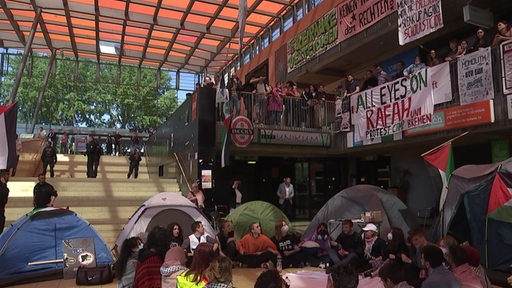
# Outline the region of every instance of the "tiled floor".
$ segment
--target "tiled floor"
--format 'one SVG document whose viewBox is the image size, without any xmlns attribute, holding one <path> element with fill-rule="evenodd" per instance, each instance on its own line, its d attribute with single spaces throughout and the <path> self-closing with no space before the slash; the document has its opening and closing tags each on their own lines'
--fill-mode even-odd
<svg viewBox="0 0 512 288">
<path fill-rule="evenodd" d="M 263 269 L 256 268 L 235 268 L 233 271 L 233 281 L 234 287 L 241 288 L 248 288 L 253 287 L 256 279 Z M 34 283 L 12 286 L 10 287 L 23 288 L 59 288 L 82 287 L 92 287 L 90 286 L 80 286 L 76 285 L 74 279 L 60 279 L 62 280 L 57 280 Z M 99 288 L 117 288 L 117 282 L 115 279 L 114 282 L 109 284 L 98 286 L 92 286 Z M 286 269 L 284 273 L 297 271 L 299 269 Z M 317 268 L 306 268 L 313 270 L 320 270 Z"/>
</svg>

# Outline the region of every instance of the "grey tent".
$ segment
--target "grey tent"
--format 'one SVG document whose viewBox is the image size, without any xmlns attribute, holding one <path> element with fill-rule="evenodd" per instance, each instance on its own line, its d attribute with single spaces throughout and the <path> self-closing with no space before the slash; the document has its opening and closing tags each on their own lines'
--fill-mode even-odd
<svg viewBox="0 0 512 288">
<path fill-rule="evenodd" d="M 443 229 L 442 234 L 449 234 L 455 237 L 460 242 L 467 241 L 480 251 L 482 263 L 489 269 L 506 270 L 512 266 L 512 158 L 499 163 L 480 165 L 466 165 L 455 170 L 451 175 L 447 197 L 442 210 L 443 219 Z"/>
<path fill-rule="evenodd" d="M 116 241 L 115 248 L 120 251 L 122 244 L 125 239 L 147 233 L 156 226 L 167 227 L 168 223 L 175 222 L 179 223 L 183 230 L 184 237 L 192 234 L 191 225 L 194 221 L 201 221 L 205 228 L 205 232 L 213 237 L 216 233 L 206 218 L 191 201 L 184 197 L 178 192 L 161 192 L 146 200 L 132 216 L 121 232 Z"/>
<path fill-rule="evenodd" d="M 397 227 L 402 229 L 406 233 L 411 229 L 409 228 L 415 224 L 415 220 L 408 216 L 412 215 L 404 203 L 393 194 L 379 187 L 371 185 L 357 185 L 347 188 L 338 193 L 328 200 L 326 204 L 317 213 L 304 233 L 304 236 L 312 235 L 319 223 L 323 223 L 335 222 L 332 220 L 347 219 L 360 219 L 361 214 L 368 211 L 381 211 L 382 215 L 382 222 L 379 224 L 381 237 L 385 237 L 391 227 Z M 341 233 L 341 225 L 330 225 L 331 236 L 336 237 Z M 357 230 L 359 225 L 354 226 Z"/>
</svg>

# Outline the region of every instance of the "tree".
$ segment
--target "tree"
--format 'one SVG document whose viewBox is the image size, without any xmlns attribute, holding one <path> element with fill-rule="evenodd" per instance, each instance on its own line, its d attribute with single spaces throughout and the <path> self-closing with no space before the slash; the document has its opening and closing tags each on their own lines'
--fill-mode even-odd
<svg viewBox="0 0 512 288">
<path fill-rule="evenodd" d="M 89 61 L 79 62 L 76 76 L 74 72 L 76 64 L 75 60 L 61 56 L 57 58 L 50 77 L 36 122 L 43 124 L 96 127 L 101 128 L 124 128 L 140 130 L 153 129 L 161 125 L 163 121 L 177 106 L 177 93 L 171 86 L 171 75 L 166 71 L 161 71 L 160 80 L 157 84 L 157 69 L 140 68 L 140 82 L 137 81 L 137 67 L 127 66 L 119 66 L 109 63 L 101 63 L 99 67 L 99 77 L 97 77 L 97 63 Z M 18 121 L 31 124 L 41 84 L 47 69 L 49 58 L 37 54 L 29 58 L 32 63 L 27 63 L 17 95 L 17 100 L 19 104 Z M 8 99 L 15 79 L 21 55 L 11 56 L 8 65 L 9 72 L 2 79 L 2 98 Z"/>
</svg>

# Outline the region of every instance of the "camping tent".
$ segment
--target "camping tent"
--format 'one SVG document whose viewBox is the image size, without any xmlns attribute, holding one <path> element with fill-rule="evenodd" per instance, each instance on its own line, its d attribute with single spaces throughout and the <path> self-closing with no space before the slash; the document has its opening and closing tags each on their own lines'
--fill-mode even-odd
<svg viewBox="0 0 512 288">
<path fill-rule="evenodd" d="M 124 240 L 131 237 L 146 234 L 152 229 L 157 226 L 167 227 L 168 223 L 175 222 L 179 223 L 183 230 L 183 234 L 185 237 L 192 234 L 191 224 L 196 221 L 201 221 L 205 229 L 206 233 L 212 236 L 217 234 L 209 222 L 206 218 L 191 201 L 184 197 L 178 192 L 162 192 L 153 196 L 144 202 L 132 216 L 121 232 L 116 241 L 116 248 L 119 252 Z"/>
<path fill-rule="evenodd" d="M 337 237 L 341 232 L 341 226 L 338 219 L 361 219 L 361 214 L 368 211 L 381 211 L 382 218 L 382 222 L 378 223 L 380 227 L 380 234 L 382 238 L 389 232 L 391 227 L 400 227 L 406 234 L 411 227 L 415 225 L 415 220 L 403 202 L 391 193 L 376 186 L 370 185 L 356 185 L 347 188 L 338 193 L 328 200 L 324 206 L 319 210 L 304 233 L 304 236 L 311 235 L 320 223 L 331 223 L 329 226 L 332 237 Z M 361 225 L 353 225 L 357 229 L 365 223 L 357 222 Z"/>
<path fill-rule="evenodd" d="M 64 263 L 62 262 L 34 265 L 27 265 L 31 262 L 45 261 L 63 259 L 63 241 L 81 238 L 93 238 L 96 264 L 113 264 L 113 259 L 110 251 L 106 243 L 93 227 L 86 221 L 70 210 L 54 208 L 49 207 L 31 212 L 20 218 L 7 229 L 0 237 L 0 287 L 22 283 L 62 278 L 63 276 Z"/>
<path fill-rule="evenodd" d="M 235 232 L 239 239 L 249 232 L 249 225 L 253 222 L 259 222 L 262 228 L 262 233 L 270 237 L 274 236 L 275 232 L 275 223 L 279 221 L 283 220 L 290 224 L 290 228 L 292 228 L 290 222 L 284 213 L 277 207 L 269 203 L 262 201 L 252 201 L 243 204 L 235 209 L 225 218 L 233 223 Z"/>
<path fill-rule="evenodd" d="M 449 185 L 447 198 L 443 210 L 443 233 L 452 235 L 459 241 L 467 241 L 480 251 L 483 264 L 488 268 L 504 270 L 512 264 L 512 196 L 511 192 L 512 182 L 512 158 L 499 163 L 480 165 L 466 165 L 455 170 L 452 174 Z"/>
</svg>

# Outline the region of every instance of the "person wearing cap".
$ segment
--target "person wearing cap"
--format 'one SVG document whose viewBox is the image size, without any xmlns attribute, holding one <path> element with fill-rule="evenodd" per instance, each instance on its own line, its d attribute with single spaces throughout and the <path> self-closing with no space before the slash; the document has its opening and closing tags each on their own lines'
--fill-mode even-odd
<svg viewBox="0 0 512 288">
<path fill-rule="evenodd" d="M 386 242 L 380 238 L 378 233 L 378 229 L 376 225 L 372 223 L 368 223 L 362 230 L 364 231 L 364 238 L 363 247 L 365 263 L 368 267 L 366 267 L 373 270 L 378 268 L 382 265 L 385 252 L 386 248 Z"/>
</svg>

